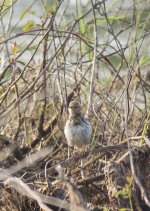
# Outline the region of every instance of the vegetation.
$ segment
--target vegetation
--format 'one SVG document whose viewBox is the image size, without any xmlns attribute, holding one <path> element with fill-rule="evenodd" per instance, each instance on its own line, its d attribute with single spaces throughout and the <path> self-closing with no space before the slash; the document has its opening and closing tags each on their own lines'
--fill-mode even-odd
<svg viewBox="0 0 150 211">
<path fill-rule="evenodd" d="M 74 1 L 68 0 L 32 0 L 28 1 L 14 0 L 1 0 L 0 5 L 0 118 L 0 182 L 0 210 L 83 210 L 150 210 L 150 180 L 149 176 L 150 164 L 149 148 L 150 144 L 149 138 L 150 96 L 150 64 L 149 47 L 150 29 L 149 25 L 150 17 L 148 0 L 142 1 L 137 0 L 131 1 L 88 0 L 84 1 L 78 0 Z M 75 99 L 80 101 L 91 122 L 93 129 L 93 134 L 90 146 L 85 153 L 75 152 L 75 155 L 68 159 L 68 146 L 63 132 L 68 113 L 67 113 L 69 102 Z M 81 157 L 83 161 L 82 169 L 80 165 Z"/>
</svg>

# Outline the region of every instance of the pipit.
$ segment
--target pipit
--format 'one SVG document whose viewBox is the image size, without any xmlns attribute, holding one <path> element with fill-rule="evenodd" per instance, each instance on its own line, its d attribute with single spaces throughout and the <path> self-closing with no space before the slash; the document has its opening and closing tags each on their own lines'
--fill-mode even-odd
<svg viewBox="0 0 150 211">
<path fill-rule="evenodd" d="M 68 142 L 68 146 L 72 146 L 80 151 L 81 151 L 87 148 L 86 147 L 90 142 L 91 137 L 92 133 L 92 128 L 90 123 L 88 119 L 84 117 L 84 116 L 82 113 L 80 103 L 77 101 L 72 101 L 69 105 L 69 118 L 66 123 L 64 130 L 65 136 Z"/>
</svg>

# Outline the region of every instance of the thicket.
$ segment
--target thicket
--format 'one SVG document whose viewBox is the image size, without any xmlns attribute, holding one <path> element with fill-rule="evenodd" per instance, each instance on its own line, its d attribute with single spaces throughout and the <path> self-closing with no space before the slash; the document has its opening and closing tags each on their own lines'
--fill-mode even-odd
<svg viewBox="0 0 150 211">
<path fill-rule="evenodd" d="M 59 1 L 45 0 L 24 1 L 18 0 L 1 0 L 0 5 L 0 150 L 0 210 L 115 210 L 150 210 L 150 179 L 149 175 L 150 165 L 149 149 L 150 143 L 149 139 L 150 133 L 149 129 L 150 75 L 149 65 L 150 61 L 149 51 L 150 29 L 150 11 L 149 1 L 122 1 L 97 0 L 81 1 L 57 0 Z M 69 102 L 75 99 L 79 100 L 85 113 L 88 113 L 93 129 L 92 141 L 84 155 L 77 152 L 72 158 L 68 159 L 68 146 L 63 132 L 65 123 L 68 117 L 67 109 Z M 81 157 L 83 161 L 82 170 L 80 164 Z M 85 176 L 81 177 L 81 169 Z"/>
</svg>

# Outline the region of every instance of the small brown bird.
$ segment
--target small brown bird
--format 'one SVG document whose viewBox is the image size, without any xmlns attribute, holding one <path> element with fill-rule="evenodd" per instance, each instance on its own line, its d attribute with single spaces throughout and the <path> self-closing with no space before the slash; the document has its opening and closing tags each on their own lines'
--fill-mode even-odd
<svg viewBox="0 0 150 211">
<path fill-rule="evenodd" d="M 92 128 L 90 123 L 88 119 L 84 117 L 84 116 L 81 111 L 81 107 L 79 102 L 77 101 L 72 101 L 69 105 L 69 118 L 66 123 L 64 130 L 64 133 L 67 140 L 69 146 L 72 146 L 80 150 L 82 150 L 86 148 L 86 147 L 90 142 L 91 137 L 92 133 Z"/>
</svg>

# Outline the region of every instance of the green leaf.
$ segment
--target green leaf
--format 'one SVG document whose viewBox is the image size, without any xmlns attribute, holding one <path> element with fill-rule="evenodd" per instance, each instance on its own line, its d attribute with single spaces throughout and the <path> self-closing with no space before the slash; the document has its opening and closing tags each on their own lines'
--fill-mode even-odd
<svg viewBox="0 0 150 211">
<path fill-rule="evenodd" d="M 146 119 L 145 120 L 143 129 L 142 134 L 142 136 L 145 136 L 147 132 L 147 131 L 149 128 L 148 129 L 148 124 L 150 116 L 150 111 L 149 111 Z M 143 143 L 143 139 L 141 139 L 139 143 L 140 147 Z"/>
<path fill-rule="evenodd" d="M 145 55 L 146 56 L 142 56 L 140 60 L 140 65 L 145 65 L 143 66 L 150 64 L 150 57 Z"/>
<path fill-rule="evenodd" d="M 13 45 L 12 50 L 13 55 L 16 55 L 17 51 L 17 44 L 16 41 Z"/>
<path fill-rule="evenodd" d="M 58 6 L 58 2 L 54 2 L 56 1 L 49 3 L 47 1 L 45 8 L 45 9 L 47 13 L 47 15 L 51 15 L 51 14 L 56 12 Z"/>
<path fill-rule="evenodd" d="M 80 32 L 81 34 L 85 34 L 85 26 L 83 18 L 79 21 Z"/>
<path fill-rule="evenodd" d="M 85 25 L 83 17 L 81 20 L 80 18 L 79 25 L 80 32 L 83 36 L 85 34 L 86 30 L 85 29 Z M 82 7 L 81 9 L 82 5 L 81 7 L 81 2 L 78 3 L 78 0 L 76 6 L 77 4 L 77 10 L 78 18 L 79 18 L 83 16 L 82 11 Z"/>
<path fill-rule="evenodd" d="M 88 53 L 88 60 L 91 61 L 93 60 L 93 53 L 94 52 L 90 51 Z"/>
<path fill-rule="evenodd" d="M 108 16 L 109 21 L 110 20 L 114 20 L 112 21 L 116 20 L 120 20 L 124 19 L 124 16 L 118 16 L 120 15 L 116 16 Z"/>
<path fill-rule="evenodd" d="M 35 12 L 33 8 L 34 7 L 30 7 L 29 11 L 27 11 L 31 14 L 35 14 Z"/>
<path fill-rule="evenodd" d="M 20 17 L 20 20 L 22 20 L 27 12 L 27 10 L 22 10 Z"/>
<path fill-rule="evenodd" d="M 1 9 L 1 13 L 5 10 L 10 7 L 10 0 L 5 0 L 5 2 L 2 7 L 1 2 L 0 5 Z"/>
<path fill-rule="evenodd" d="M 34 14 L 35 14 L 35 12 L 31 6 L 28 10 L 24 9 L 26 10 L 22 10 L 20 17 L 20 20 L 22 20 L 27 13 Z"/>
<path fill-rule="evenodd" d="M 23 30 L 26 31 L 30 30 L 31 29 L 35 26 L 35 22 L 31 20 L 30 20 L 23 26 Z"/>
</svg>

